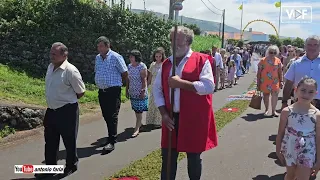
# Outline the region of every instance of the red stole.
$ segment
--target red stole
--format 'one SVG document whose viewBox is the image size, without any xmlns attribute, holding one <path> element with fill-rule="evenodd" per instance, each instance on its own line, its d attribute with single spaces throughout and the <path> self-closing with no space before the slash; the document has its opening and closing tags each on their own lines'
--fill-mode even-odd
<svg viewBox="0 0 320 180">
<path fill-rule="evenodd" d="M 180 89 L 180 108 L 179 131 L 177 139 L 175 130 L 172 131 L 172 148 L 175 148 L 179 152 L 200 153 L 213 148 L 217 146 L 217 134 L 212 104 L 212 94 L 202 96 L 190 91 Z M 192 82 L 195 81 L 199 81 L 199 76 L 205 63 L 209 56 L 197 52 L 193 52 L 191 56 L 187 61 L 184 67 L 181 78 Z M 166 108 L 169 113 L 171 111 L 170 96 L 170 89 L 168 85 L 168 80 L 172 64 L 170 60 L 166 59 L 162 65 L 162 85 Z M 167 128 L 163 123 L 162 130 L 161 148 L 168 148 L 168 130 Z"/>
</svg>

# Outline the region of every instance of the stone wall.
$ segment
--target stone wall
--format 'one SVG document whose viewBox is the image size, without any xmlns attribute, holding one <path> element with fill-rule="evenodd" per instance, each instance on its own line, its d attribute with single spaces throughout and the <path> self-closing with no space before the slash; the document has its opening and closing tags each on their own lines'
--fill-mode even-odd
<svg viewBox="0 0 320 180">
<path fill-rule="evenodd" d="M 16 129 L 17 130 L 27 130 L 35 128 L 42 126 L 45 112 L 45 109 L 41 109 L 32 107 L 28 107 L 10 106 L 0 106 L 0 129 L 7 125 Z"/>
</svg>

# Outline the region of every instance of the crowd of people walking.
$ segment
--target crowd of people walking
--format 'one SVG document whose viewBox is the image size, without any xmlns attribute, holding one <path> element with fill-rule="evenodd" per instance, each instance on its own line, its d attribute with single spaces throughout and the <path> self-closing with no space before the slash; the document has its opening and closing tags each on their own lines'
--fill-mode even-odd
<svg viewBox="0 0 320 180">
<path fill-rule="evenodd" d="M 318 36 L 313 36 L 307 39 L 305 45 L 305 50 L 291 46 L 283 46 L 279 48 L 274 45 L 266 46 L 248 45 L 225 49 L 214 46 L 209 50 L 194 52 L 191 48 L 194 36 L 193 31 L 180 25 L 177 30 L 176 55 L 176 67 L 172 67 L 173 56 L 166 57 L 166 52 L 160 47 L 155 50 L 152 55 L 152 63 L 147 67 L 139 50 L 131 50 L 129 58 L 130 64 L 126 65 L 124 58 L 110 48 L 110 41 L 104 36 L 99 37 L 96 42 L 98 53 L 95 60 L 95 82 L 100 91 L 98 95 L 102 114 L 108 128 L 107 139 L 102 145 L 104 151 L 113 151 L 117 142 L 118 115 L 121 105 L 121 87 L 126 84 L 126 95 L 130 102 L 136 117 L 135 127 L 131 138 L 135 138 L 139 135 L 142 124 L 143 113 L 146 112 L 146 123 L 162 130 L 161 146 L 162 150 L 162 162 L 161 179 L 166 180 L 167 171 L 166 164 L 168 160 L 168 132 L 172 132 L 170 180 L 176 177 L 178 152 L 186 152 L 188 161 L 188 172 L 190 179 L 199 180 L 201 176 L 201 153 L 218 146 L 218 138 L 212 106 L 212 94 L 217 91 L 236 86 L 239 79 L 249 72 L 250 67 L 255 63 L 257 67 L 254 71 L 257 75 L 257 90 L 262 92 L 265 109 L 264 115 L 269 116 L 269 105 L 271 96 L 271 115 L 275 117 L 279 116 L 276 110 L 280 89 L 283 88 L 282 109 L 277 140 L 277 154 L 282 163 L 287 166 L 287 173 L 286 180 L 307 180 L 312 172 L 316 174 L 320 168 L 320 142 L 320 115 L 319 111 L 320 105 L 319 83 L 320 79 L 320 40 Z M 78 100 L 85 94 L 85 86 L 77 68 L 68 62 L 68 48 L 63 44 L 59 42 L 52 45 L 50 53 L 51 62 L 46 75 L 46 96 L 48 107 L 44 120 L 45 142 L 45 161 L 48 166 L 57 164 L 57 153 L 61 135 L 67 152 L 65 174 L 70 174 L 77 171 L 78 161 L 76 143 L 79 120 Z M 265 48 L 264 57 L 259 59 L 253 52 L 261 53 L 261 48 Z M 52 176 L 52 174 L 36 174 L 37 178 Z M 174 29 L 170 30 L 170 39 L 172 44 Z M 287 106 L 291 95 L 293 104 Z M 176 74 L 172 76 L 172 68 L 175 68 Z M 173 112 L 170 106 L 173 102 Z M 190 103 L 198 105 L 191 107 Z"/>
</svg>

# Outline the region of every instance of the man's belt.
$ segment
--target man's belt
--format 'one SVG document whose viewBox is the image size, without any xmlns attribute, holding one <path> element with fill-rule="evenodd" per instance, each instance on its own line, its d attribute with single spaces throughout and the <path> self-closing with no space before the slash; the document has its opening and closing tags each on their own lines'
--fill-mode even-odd
<svg viewBox="0 0 320 180">
<path fill-rule="evenodd" d="M 106 92 L 111 89 L 118 88 L 122 88 L 119 86 L 111 86 L 113 87 L 109 87 L 104 89 L 99 89 L 100 92 Z"/>
<path fill-rule="evenodd" d="M 69 104 L 65 104 L 64 106 L 54 109 L 50 108 L 47 109 L 50 111 L 58 111 L 63 110 L 63 109 L 73 105 L 79 104 L 77 103 L 67 103 Z"/>
</svg>

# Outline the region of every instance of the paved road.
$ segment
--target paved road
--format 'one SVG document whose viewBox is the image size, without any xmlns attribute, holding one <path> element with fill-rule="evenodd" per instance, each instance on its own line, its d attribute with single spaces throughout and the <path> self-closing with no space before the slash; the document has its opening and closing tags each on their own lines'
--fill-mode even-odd
<svg viewBox="0 0 320 180">
<path fill-rule="evenodd" d="M 116 146 L 116 150 L 107 155 L 101 155 L 101 148 L 96 147 L 97 142 L 101 142 L 101 137 L 106 136 L 106 125 L 100 116 L 100 120 L 82 125 L 79 130 L 78 142 L 78 152 L 80 160 L 79 169 L 76 173 L 66 178 L 70 180 L 89 179 L 98 180 L 110 176 L 126 166 L 131 162 L 140 159 L 154 150 L 160 147 L 160 130 L 156 130 L 149 132 L 141 133 L 136 139 L 129 139 L 135 124 L 134 114 L 130 107 L 129 102 L 122 105 L 119 117 L 120 122 L 119 123 L 120 142 Z M 14 178 L 29 178 L 33 175 L 28 175 L 14 174 L 14 165 L 29 164 L 41 164 L 44 156 L 44 142 L 43 135 L 41 132 L 40 135 L 19 142 L 12 146 L 0 148 L 0 163 L 1 180 L 6 180 Z M 214 103 L 214 110 L 218 110 L 227 103 L 226 98 L 231 94 L 235 95 L 243 93 L 247 89 L 254 79 L 254 74 L 249 74 L 240 80 L 238 85 L 230 89 L 227 89 L 216 92 L 213 99 Z M 65 150 L 64 149 L 63 143 L 61 143 L 59 155 L 60 159 L 64 159 Z M 59 160 L 58 164 L 65 164 L 64 160 Z"/>
<path fill-rule="evenodd" d="M 264 106 L 262 110 L 255 110 L 251 108 L 247 109 L 242 115 L 234 120 L 219 132 L 219 143 L 217 148 L 206 152 L 202 154 L 203 164 L 203 171 L 201 180 L 283 180 L 284 176 L 285 168 L 278 165 L 280 161 L 276 160 L 275 145 L 275 141 L 278 128 L 279 118 L 263 117 Z M 179 171 L 177 174 L 177 180 L 184 180 L 188 179 L 187 168 L 187 162 L 185 158 L 179 164 Z M 277 109 L 280 109 L 281 101 L 279 101 Z M 283 96 L 281 92 L 279 96 Z"/>
</svg>

